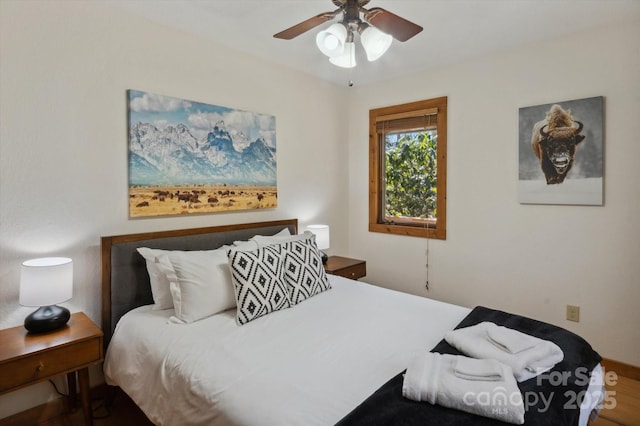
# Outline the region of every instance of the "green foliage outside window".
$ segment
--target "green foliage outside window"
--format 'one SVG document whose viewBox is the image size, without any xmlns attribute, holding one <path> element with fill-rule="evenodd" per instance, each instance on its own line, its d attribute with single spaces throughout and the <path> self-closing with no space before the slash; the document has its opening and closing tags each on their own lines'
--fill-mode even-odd
<svg viewBox="0 0 640 426">
<path fill-rule="evenodd" d="M 386 175 L 385 188 L 385 216 L 390 217 L 397 217 L 431 219 L 436 219 L 437 199 L 437 136 L 435 131 L 421 131 L 423 132 L 394 133 L 385 135 L 385 171 Z"/>
</svg>

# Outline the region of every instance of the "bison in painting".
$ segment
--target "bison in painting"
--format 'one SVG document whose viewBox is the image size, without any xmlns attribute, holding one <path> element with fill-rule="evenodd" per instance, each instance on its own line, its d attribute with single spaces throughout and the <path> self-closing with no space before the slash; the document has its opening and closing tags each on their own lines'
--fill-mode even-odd
<svg viewBox="0 0 640 426">
<path fill-rule="evenodd" d="M 540 162 L 541 168 L 545 176 L 547 185 L 563 183 L 574 162 L 577 147 L 586 137 L 580 133 L 583 129 L 583 124 L 572 117 L 570 110 L 564 110 L 560 105 L 554 104 L 546 114 L 546 118 L 536 123 L 533 128 L 531 143 L 533 151 Z"/>
</svg>

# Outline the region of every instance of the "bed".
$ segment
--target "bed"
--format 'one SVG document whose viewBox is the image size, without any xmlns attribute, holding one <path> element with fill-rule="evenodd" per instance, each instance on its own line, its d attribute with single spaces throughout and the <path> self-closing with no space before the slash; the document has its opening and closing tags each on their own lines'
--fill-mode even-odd
<svg viewBox="0 0 640 426">
<path fill-rule="evenodd" d="M 530 403 L 525 416 L 525 424 L 549 424 L 549 413 L 554 411 L 561 424 L 585 424 L 603 398 L 602 375 L 599 357 L 586 342 L 568 331 L 529 319 L 482 307 L 471 309 L 398 292 L 335 276 L 328 276 L 329 287 L 288 308 L 278 309 L 240 324 L 239 313 L 245 307 L 233 307 L 186 323 L 176 317 L 183 307 L 158 309 L 151 287 L 147 263 L 139 251 L 141 247 L 175 252 L 226 249 L 258 237 L 297 233 L 297 219 L 277 221 L 102 237 L 102 324 L 107 348 L 104 369 L 107 384 L 121 387 L 153 422 L 159 425 L 255 425 L 478 424 L 505 424 L 495 420 L 425 403 L 406 400 L 397 390 L 402 384 L 402 374 L 413 356 L 431 350 L 446 353 L 457 353 L 442 340 L 446 332 L 485 319 L 544 335 L 559 342 L 570 357 L 551 371 L 576 371 L 576 367 L 586 368 L 587 381 L 540 386 L 531 380 L 521 383 L 521 391 L 548 395 L 571 392 L 577 395 L 572 405 L 565 396 L 556 395 L 547 411 L 542 412 L 540 403 Z"/>
</svg>

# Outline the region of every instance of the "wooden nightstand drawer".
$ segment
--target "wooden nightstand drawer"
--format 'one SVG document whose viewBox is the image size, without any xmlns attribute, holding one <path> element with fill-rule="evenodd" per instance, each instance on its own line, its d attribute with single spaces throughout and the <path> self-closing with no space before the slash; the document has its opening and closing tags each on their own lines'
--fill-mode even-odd
<svg viewBox="0 0 640 426">
<path fill-rule="evenodd" d="M 6 370 L 0 378 L 0 393 L 6 390 L 31 384 L 50 377 L 74 371 L 83 366 L 88 366 L 101 360 L 101 343 L 99 338 L 89 340 L 75 343 L 75 344 L 52 349 L 45 352 L 35 353 L 11 363 L 11 368 Z"/>
<path fill-rule="evenodd" d="M 366 263 L 361 264 L 357 265 L 340 270 L 335 272 L 335 275 L 337 275 L 356 280 L 365 276 L 366 276 Z"/>
<path fill-rule="evenodd" d="M 330 256 L 325 266 L 325 269 L 327 273 L 344 277 L 356 280 L 365 276 L 366 276 L 366 261 L 336 256 Z"/>
</svg>

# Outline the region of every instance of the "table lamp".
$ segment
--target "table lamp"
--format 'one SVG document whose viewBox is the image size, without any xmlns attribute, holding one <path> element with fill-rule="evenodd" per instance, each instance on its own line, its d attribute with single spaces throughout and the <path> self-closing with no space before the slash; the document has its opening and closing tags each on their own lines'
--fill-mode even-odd
<svg viewBox="0 0 640 426">
<path fill-rule="evenodd" d="M 306 226 L 306 230 L 307 230 L 315 234 L 316 238 L 316 244 L 322 255 L 322 259 L 323 263 L 327 262 L 328 257 L 322 250 L 328 249 L 330 246 L 330 229 L 328 225 L 318 224 L 314 224 Z"/>
<path fill-rule="evenodd" d="M 32 333 L 40 333 L 52 331 L 64 327 L 70 317 L 69 309 L 55 305 L 71 299 L 73 287 L 73 268 L 72 259 L 61 257 L 50 257 L 27 260 L 22 263 L 21 271 L 19 303 L 24 306 L 39 307 L 38 309 L 25 318 L 24 325 L 27 330 Z"/>
</svg>

